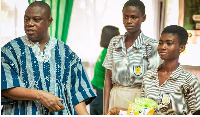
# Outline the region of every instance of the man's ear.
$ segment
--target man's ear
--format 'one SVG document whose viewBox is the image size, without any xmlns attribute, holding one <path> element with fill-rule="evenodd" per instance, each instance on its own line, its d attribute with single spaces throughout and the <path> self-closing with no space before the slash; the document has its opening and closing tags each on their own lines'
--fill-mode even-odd
<svg viewBox="0 0 200 117">
<path fill-rule="evenodd" d="M 49 26 L 50 26 L 53 20 L 51 16 L 49 19 Z"/>
<path fill-rule="evenodd" d="M 146 20 L 146 13 L 143 17 L 142 23 L 143 22 Z"/>
<path fill-rule="evenodd" d="M 179 52 L 180 53 L 182 53 L 185 49 L 185 45 L 180 45 Z"/>
</svg>

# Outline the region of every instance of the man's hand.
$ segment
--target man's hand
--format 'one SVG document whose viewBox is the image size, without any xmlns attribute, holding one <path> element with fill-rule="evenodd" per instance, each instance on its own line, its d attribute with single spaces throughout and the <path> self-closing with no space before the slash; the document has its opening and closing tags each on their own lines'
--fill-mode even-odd
<svg viewBox="0 0 200 117">
<path fill-rule="evenodd" d="M 39 96 L 38 100 L 47 108 L 51 111 L 49 112 L 54 112 L 61 111 L 61 109 L 64 110 L 65 108 L 64 106 L 60 101 L 64 100 L 50 93 L 45 91 L 39 90 L 38 92 Z"/>
<path fill-rule="evenodd" d="M 1 91 L 3 97 L 4 96 L 10 98 L 14 100 L 37 100 L 39 101 L 47 108 L 52 112 L 56 112 L 62 110 L 60 109 L 64 110 L 65 109 L 63 105 L 60 101 L 64 100 L 48 92 L 40 90 L 24 88 L 25 87 L 15 87 L 13 88 L 6 89 Z"/>
</svg>

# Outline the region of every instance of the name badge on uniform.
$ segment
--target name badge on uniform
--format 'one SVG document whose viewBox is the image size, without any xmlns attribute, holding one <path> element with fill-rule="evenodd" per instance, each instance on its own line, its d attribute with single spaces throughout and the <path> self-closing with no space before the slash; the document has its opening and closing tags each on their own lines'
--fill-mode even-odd
<svg viewBox="0 0 200 117">
<path fill-rule="evenodd" d="M 142 75 L 143 67 L 141 66 L 133 66 L 133 71 L 136 76 L 138 76 Z"/>
<path fill-rule="evenodd" d="M 171 101 L 171 98 L 169 94 L 163 94 L 162 97 L 162 102 L 164 105 L 168 105 Z"/>
</svg>

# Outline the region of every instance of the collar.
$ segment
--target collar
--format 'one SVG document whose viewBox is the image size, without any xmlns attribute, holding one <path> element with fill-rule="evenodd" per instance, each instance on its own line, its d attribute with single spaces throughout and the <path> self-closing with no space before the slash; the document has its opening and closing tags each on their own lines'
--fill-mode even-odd
<svg viewBox="0 0 200 117">
<path fill-rule="evenodd" d="M 145 36 L 142 31 L 141 31 L 138 37 L 133 44 L 133 48 L 134 47 L 138 49 L 141 48 L 144 43 L 144 38 Z"/>
<path fill-rule="evenodd" d="M 27 35 L 21 37 L 22 40 L 25 44 L 26 45 L 30 47 L 32 47 L 36 45 L 40 46 L 39 43 L 40 42 L 34 42 L 29 39 L 28 39 Z M 51 44 L 53 40 L 54 40 L 51 36 L 49 40 L 45 45 L 46 46 L 47 44 L 48 46 L 50 42 Z"/>
<path fill-rule="evenodd" d="M 182 74 L 183 70 L 183 68 L 180 64 L 179 62 L 179 65 L 176 69 L 176 70 L 171 73 L 170 78 L 171 79 L 176 79 Z M 159 66 L 156 71 L 158 71 L 161 67 L 162 69 L 163 64 L 159 65 Z"/>
<path fill-rule="evenodd" d="M 183 72 L 183 67 L 179 64 L 178 68 L 174 71 L 172 73 L 168 79 L 168 81 L 173 82 L 175 82 L 178 78 Z M 152 80 L 156 80 L 157 79 L 158 81 L 158 75 L 157 71 L 161 68 L 162 68 L 163 64 L 159 65 L 159 67 L 157 69 L 153 70 L 153 71 L 150 77 L 148 78 Z"/>
<path fill-rule="evenodd" d="M 27 38 L 26 34 L 25 36 L 22 36 L 21 38 L 25 45 L 30 46 L 28 47 L 32 48 L 33 51 L 35 55 L 38 60 L 38 61 L 43 62 L 48 62 L 49 58 L 50 60 L 51 54 L 51 49 L 54 48 L 57 43 L 57 39 L 52 37 L 50 37 L 49 41 L 45 44 L 44 51 L 42 52 L 40 51 L 40 47 L 39 42 L 33 42 Z"/>
<path fill-rule="evenodd" d="M 144 43 L 145 39 L 144 38 L 145 36 L 142 31 L 141 31 L 139 35 L 135 41 L 132 46 L 138 49 L 141 48 Z M 121 42 L 120 40 L 118 44 L 116 44 L 115 48 L 122 48 L 125 42 L 125 40 L 127 36 L 127 31 L 124 35 L 124 36 L 121 37 Z"/>
</svg>

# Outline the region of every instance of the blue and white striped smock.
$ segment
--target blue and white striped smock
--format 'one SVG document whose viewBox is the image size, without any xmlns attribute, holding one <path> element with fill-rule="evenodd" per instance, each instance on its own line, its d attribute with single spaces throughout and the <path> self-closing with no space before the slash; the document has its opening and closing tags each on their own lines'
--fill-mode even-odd
<svg viewBox="0 0 200 117">
<path fill-rule="evenodd" d="M 51 93 L 63 99 L 62 103 L 65 107 L 65 110 L 59 111 L 61 112 L 50 113 L 48 109 L 42 105 L 39 101 L 35 100 L 31 101 L 22 101 L 12 100 L 5 97 L 1 97 L 1 105 L 3 105 L 1 112 L 2 115 L 42 115 L 46 114 L 61 115 L 72 115 L 76 113 L 74 106 L 86 99 L 90 102 L 93 100 L 96 95 L 94 92 L 82 63 L 79 57 L 65 44 L 61 41 L 51 37 L 49 41 L 45 46 L 43 54 L 40 51 L 39 44 L 30 42 L 26 36 L 22 36 L 11 41 L 1 48 L 1 90 L 2 90 L 14 87 L 23 87 L 32 89 L 43 90 Z"/>
</svg>

